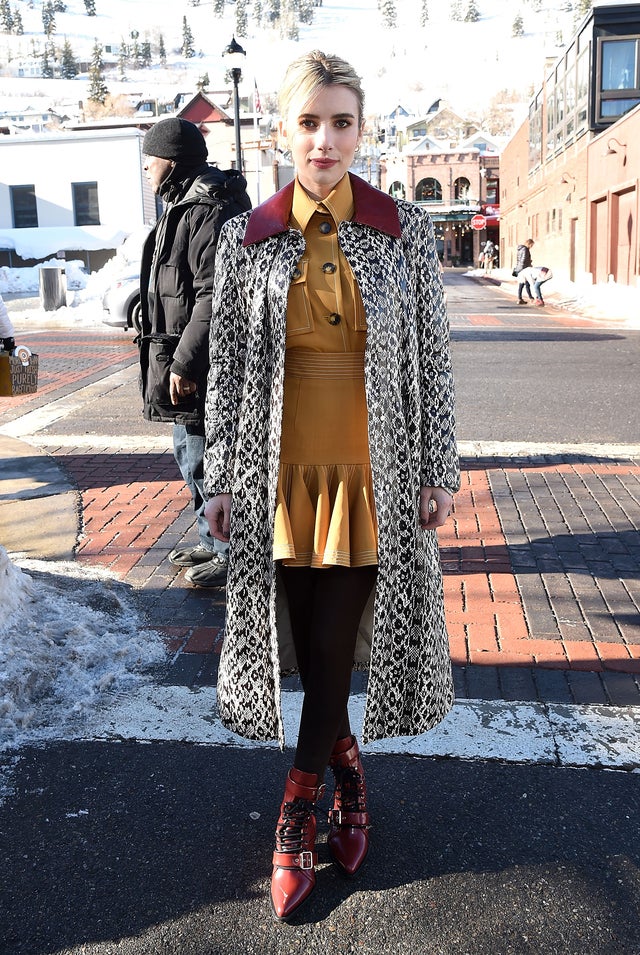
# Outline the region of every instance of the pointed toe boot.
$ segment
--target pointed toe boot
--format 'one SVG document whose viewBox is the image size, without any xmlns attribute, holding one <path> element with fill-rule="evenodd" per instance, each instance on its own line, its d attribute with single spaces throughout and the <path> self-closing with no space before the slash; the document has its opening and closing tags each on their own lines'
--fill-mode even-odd
<svg viewBox="0 0 640 955">
<path fill-rule="evenodd" d="M 338 741 L 331 756 L 329 765 L 334 775 L 335 783 L 333 806 L 329 813 L 329 821 L 330 829 L 327 842 L 330 853 L 344 874 L 352 876 L 360 869 L 366 857 L 369 847 L 369 815 L 367 809 L 367 797 L 365 780 L 357 741 L 353 736 Z"/>
<path fill-rule="evenodd" d="M 273 869 L 271 881 L 271 901 L 274 914 L 278 921 L 286 922 L 308 897 L 313 890 L 316 882 L 315 869 L 317 858 L 315 847 L 316 828 L 315 805 L 324 790 L 317 775 L 302 772 L 293 768 L 289 773 L 286 783 L 284 796 L 276 829 L 276 846 L 273 856 Z"/>
</svg>

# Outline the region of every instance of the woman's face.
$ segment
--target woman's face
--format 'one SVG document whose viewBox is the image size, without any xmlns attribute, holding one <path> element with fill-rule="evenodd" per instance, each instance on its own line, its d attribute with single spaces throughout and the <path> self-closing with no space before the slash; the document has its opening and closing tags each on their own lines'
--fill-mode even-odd
<svg viewBox="0 0 640 955">
<path fill-rule="evenodd" d="M 348 170 L 361 139 L 358 99 L 354 91 L 344 85 L 332 85 L 322 88 L 312 100 L 305 104 L 300 114 L 290 113 L 284 133 L 287 136 L 298 178 L 301 184 L 312 197 L 318 199 L 326 198 Z"/>
</svg>

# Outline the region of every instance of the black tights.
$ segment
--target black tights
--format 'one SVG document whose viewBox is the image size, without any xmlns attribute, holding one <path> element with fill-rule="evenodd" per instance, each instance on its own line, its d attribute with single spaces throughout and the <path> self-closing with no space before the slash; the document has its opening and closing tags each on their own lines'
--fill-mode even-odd
<svg viewBox="0 0 640 955">
<path fill-rule="evenodd" d="M 333 567 L 329 569 L 282 567 L 282 577 L 288 602 L 294 643 L 304 694 L 304 698 L 294 765 L 298 770 L 323 776 L 336 740 L 349 736 L 351 732 L 347 708 L 358 625 L 376 579 L 377 567 L 372 565 L 358 568 Z"/>
</svg>

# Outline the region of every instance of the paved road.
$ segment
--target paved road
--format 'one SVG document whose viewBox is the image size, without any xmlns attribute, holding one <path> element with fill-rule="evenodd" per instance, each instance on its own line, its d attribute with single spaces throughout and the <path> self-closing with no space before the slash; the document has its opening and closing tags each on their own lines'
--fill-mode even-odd
<svg viewBox="0 0 640 955">
<path fill-rule="evenodd" d="M 454 524 L 442 541 L 457 696 L 452 737 L 431 735 L 407 751 L 366 756 L 375 826 L 371 857 L 357 882 L 339 880 L 320 846 L 319 888 L 294 926 L 271 922 L 266 893 L 274 816 L 290 754 L 216 741 L 211 711 L 224 608 L 223 594 L 193 591 L 164 559 L 171 546 L 192 533 L 190 512 L 168 449 L 171 434 L 162 425 L 151 429 L 139 418 L 131 340 L 120 332 L 45 330 L 35 336 L 46 367 L 45 392 L 18 403 L 0 402 L 0 433 L 21 435 L 48 453 L 80 491 L 85 523 L 77 558 L 89 567 L 107 564 L 135 595 L 145 619 L 164 631 L 171 654 L 156 680 L 154 708 L 127 697 L 61 740 L 6 753 L 0 760 L 11 790 L 0 808 L 0 953 L 235 955 L 290 953 L 458 955 L 638 955 L 640 951 L 640 852 L 638 767 L 639 517 L 638 436 L 628 431 L 624 412 L 637 394 L 624 369 L 637 356 L 638 332 L 613 329 L 559 309 L 521 310 L 497 287 L 447 272 L 458 383 L 464 476 Z M 611 386 L 621 394 L 617 415 L 598 411 L 583 378 L 603 347 Z M 563 411 L 562 395 L 582 387 L 583 413 Z M 285 703 L 296 697 L 295 682 L 285 686 Z"/>
</svg>

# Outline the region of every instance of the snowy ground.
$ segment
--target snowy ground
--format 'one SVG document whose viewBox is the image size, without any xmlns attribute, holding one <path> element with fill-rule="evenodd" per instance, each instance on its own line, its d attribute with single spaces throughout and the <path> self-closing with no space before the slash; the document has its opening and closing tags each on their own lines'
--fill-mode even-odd
<svg viewBox="0 0 640 955">
<path fill-rule="evenodd" d="M 0 753 L 20 746 L 34 739 L 57 738 L 65 726 L 81 729 L 85 718 L 108 696 L 132 690 L 146 681 L 149 668 L 165 660 L 165 649 L 160 635 L 141 627 L 128 587 L 106 572 L 70 562 L 49 562 L 33 560 L 12 560 L 0 545 L 0 605 L 4 609 L 0 625 Z"/>
<path fill-rule="evenodd" d="M 67 284 L 67 307 L 54 312 L 46 312 L 38 306 L 39 268 L 13 269 L 0 266 L 0 295 L 13 293 L 25 298 L 24 304 L 18 299 L 9 302 L 8 307 L 11 318 L 17 330 L 37 330 L 40 325 L 99 325 L 102 320 L 102 299 L 106 289 L 120 271 L 126 269 L 128 264 L 139 261 L 143 232 L 128 238 L 116 255 L 99 271 L 88 275 L 80 262 L 67 262 L 65 268 Z M 576 309 L 587 316 L 596 319 L 623 321 L 628 328 L 640 328 L 640 288 L 607 283 L 591 286 L 579 286 L 573 283 L 551 279 L 544 287 L 545 297 L 554 304 Z M 495 269 L 491 276 L 516 296 L 517 284 L 508 270 Z M 469 270 L 468 276 L 485 277 L 483 270 Z M 43 265 L 59 265 L 58 260 L 53 259 Z"/>
</svg>

